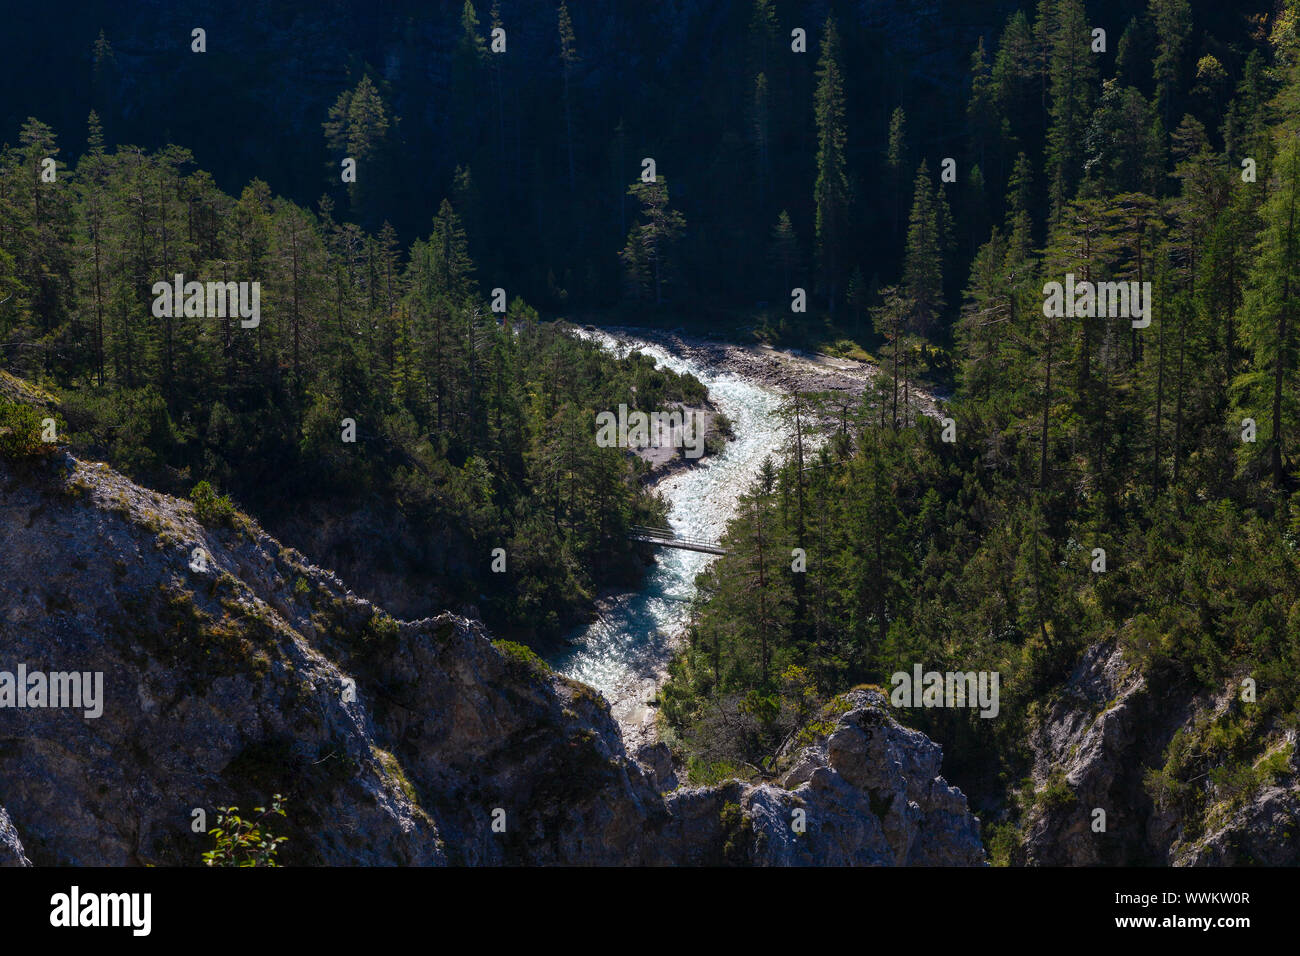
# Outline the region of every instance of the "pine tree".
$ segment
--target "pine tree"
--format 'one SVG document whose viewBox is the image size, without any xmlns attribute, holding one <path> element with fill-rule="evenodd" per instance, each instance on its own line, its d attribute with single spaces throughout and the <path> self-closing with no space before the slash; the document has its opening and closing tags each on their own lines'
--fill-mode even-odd
<svg viewBox="0 0 1300 956">
<path fill-rule="evenodd" d="M 331 154 L 330 169 L 336 172 L 343 157 L 356 160 L 356 181 L 347 184 L 350 207 L 354 214 L 370 217 L 382 191 L 380 187 L 389 171 L 386 166 L 389 131 L 392 123 L 380 92 L 368 75 L 363 75 L 355 88 L 341 93 L 330 110 L 323 128 Z"/>
<path fill-rule="evenodd" d="M 449 200 L 444 199 L 435 218 L 432 232 L 428 240 L 432 267 L 432 279 L 437 289 L 442 290 L 455 302 L 460 302 L 470 293 L 474 266 L 468 252 L 468 239 L 460 218 Z"/>
<path fill-rule="evenodd" d="M 1166 128 L 1171 128 L 1179 114 L 1176 104 L 1183 90 L 1183 57 L 1192 28 L 1192 16 L 1188 0 L 1151 0 L 1151 16 L 1157 40 L 1157 53 L 1153 66 L 1156 108 Z"/>
<path fill-rule="evenodd" d="M 898 404 L 901 381 L 902 351 L 906 320 L 913 309 L 912 303 L 894 286 L 880 289 L 881 305 L 872 310 L 873 327 L 876 335 L 886 341 L 886 366 L 890 374 L 891 399 L 890 406 L 892 426 L 895 430 L 899 427 Z M 881 412 L 882 425 L 885 417 L 883 405 Z"/>
<path fill-rule="evenodd" d="M 1053 550 L 1040 500 L 1035 499 L 1023 519 L 1020 539 L 1023 543 L 1016 560 L 1015 577 L 1020 630 L 1027 636 L 1036 633 L 1046 647 L 1051 647 L 1054 642 L 1052 621 L 1057 589 Z"/>
<path fill-rule="evenodd" d="M 1145 88 L 1149 76 L 1146 71 L 1151 60 L 1150 46 L 1151 42 L 1149 19 L 1145 17 L 1140 21 L 1134 16 L 1129 21 L 1119 40 L 1116 51 L 1115 81 L 1122 87 Z"/>
<path fill-rule="evenodd" d="M 464 0 L 460 21 L 460 34 L 453 52 L 451 68 L 452 92 L 450 107 L 450 129 L 453 140 L 457 145 L 457 158 L 473 163 L 477 161 L 482 129 L 480 104 L 483 100 L 483 74 L 489 58 L 488 48 L 481 31 L 480 23 L 472 0 Z"/>
<path fill-rule="evenodd" d="M 1028 140 L 1039 99 L 1039 75 L 1035 34 L 1024 11 L 1017 11 L 1009 16 L 1000 36 L 992 70 L 992 81 L 1007 150 L 1029 148 Z"/>
<path fill-rule="evenodd" d="M 1223 131 L 1225 152 L 1236 161 L 1247 155 L 1255 159 L 1263 172 L 1267 168 L 1273 145 L 1267 133 L 1267 109 L 1272 90 L 1270 76 L 1260 52 L 1254 49 L 1247 57 L 1233 102 L 1227 112 Z"/>
<path fill-rule="evenodd" d="M 1137 89 L 1119 87 L 1113 79 L 1102 83 L 1101 98 L 1088 126 L 1082 158 L 1084 175 L 1089 184 L 1091 193 L 1147 191 L 1153 195 L 1162 190 L 1165 174 L 1164 137 L 1156 112 Z"/>
<path fill-rule="evenodd" d="M 816 214 L 815 232 L 820 284 L 826 294 L 829 311 L 834 315 L 840 280 L 842 246 L 846 238 L 848 191 L 845 155 L 845 96 L 840 64 L 840 42 L 834 19 L 828 16 L 823 34 L 821 52 L 816 75 L 818 79 L 815 114 L 818 133 L 817 176 L 814 191 Z"/>
<path fill-rule="evenodd" d="M 1008 263 L 1023 263 L 1028 260 L 1033 247 L 1033 224 L 1030 212 L 1032 205 L 1032 168 L 1026 155 L 1022 152 L 1018 154 L 1008 183 L 1008 192 L 1006 200 L 1006 219 L 1005 224 L 1008 235 Z"/>
<path fill-rule="evenodd" d="M 863 624 L 874 623 L 874 651 L 884 651 L 891 621 L 899 617 L 903 598 L 901 584 L 906 578 L 906 529 L 889 466 L 889 438 L 875 430 L 867 430 L 862 453 L 853 460 L 850 518 L 853 528 L 853 538 L 859 545 L 851 577 L 856 583 L 857 599 L 854 617 Z M 869 639 L 869 633 L 864 626 L 853 627 L 865 644 Z"/>
<path fill-rule="evenodd" d="M 773 0 L 754 0 L 754 6 L 749 25 L 749 29 L 752 63 L 752 72 L 764 74 L 768 73 L 779 32 L 779 26 Z"/>
<path fill-rule="evenodd" d="M 505 154 L 504 84 L 503 72 L 505 56 L 492 56 L 490 60 L 492 71 L 492 79 L 497 118 L 497 156 L 498 182 L 504 184 Z M 501 18 L 498 0 L 494 0 L 490 12 L 490 23 L 493 34 L 498 29 L 504 29 L 504 24 Z"/>
<path fill-rule="evenodd" d="M 946 216 L 942 210 L 941 199 L 930 180 L 927 163 L 923 160 L 916 174 L 913 203 L 910 216 L 903 275 L 904 292 L 913 304 L 911 330 L 923 335 L 930 333 L 936 326 L 944 307 L 942 266 L 947 240 L 945 225 Z"/>
<path fill-rule="evenodd" d="M 762 145 L 754 144 L 760 169 L 760 212 L 764 217 L 769 214 L 765 204 L 774 179 L 780 182 L 782 151 L 773 152 L 772 144 L 782 142 L 793 121 L 791 115 L 793 103 L 792 92 L 795 87 L 788 72 L 788 58 L 781 55 L 781 31 L 776 14 L 774 0 L 754 0 L 748 31 L 746 75 L 753 78 L 751 97 L 754 115 L 751 119 L 751 134 L 757 138 L 761 134 L 756 125 L 762 123 Z"/>
<path fill-rule="evenodd" d="M 738 499 L 738 508 L 743 520 L 731 525 L 724 540 L 735 560 L 729 562 L 719 577 L 718 588 L 724 604 L 740 612 L 741 644 L 733 647 L 733 656 L 747 662 L 754 687 L 767 688 L 772 677 L 773 650 L 783 641 L 791 616 L 792 593 L 788 560 L 790 545 L 780 533 L 781 525 L 775 496 L 776 470 L 771 460 L 766 458 L 752 490 Z M 745 647 L 746 637 L 752 637 L 752 645 Z"/>
<path fill-rule="evenodd" d="M 94 108 L 111 129 L 116 121 L 115 109 L 119 77 L 117 61 L 111 44 L 101 28 L 92 48 L 92 96 Z"/>
<path fill-rule="evenodd" d="M 81 256 L 83 261 L 89 261 L 90 269 L 89 285 L 94 304 L 93 350 L 97 385 L 102 388 L 105 384 L 105 297 L 103 231 L 107 214 L 104 193 L 108 181 L 102 128 L 97 114 L 93 109 L 88 116 L 87 154 L 83 159 L 79 186 L 83 193 L 84 216 L 88 234 L 88 255 Z"/>
<path fill-rule="evenodd" d="M 1246 375 L 1240 386 L 1255 394 L 1269 426 L 1268 437 L 1269 467 L 1275 489 L 1283 486 L 1287 473 L 1286 434 L 1297 422 L 1297 384 L 1296 310 L 1300 292 L 1300 222 L 1297 218 L 1300 204 L 1300 145 L 1292 123 L 1279 127 L 1275 172 L 1269 183 L 1268 197 L 1263 208 L 1263 225 L 1241 317 L 1245 341 L 1254 353 L 1255 371 Z M 1291 102 L 1297 101 L 1300 84 L 1294 85 Z"/>
<path fill-rule="evenodd" d="M 660 175 L 654 182 L 646 183 L 639 180 L 629 187 L 628 193 L 641 203 L 641 222 L 632 226 L 621 257 L 630 286 L 638 289 L 638 298 L 648 298 L 652 291 L 655 305 L 662 304 L 664 287 L 670 284 L 673 272 L 670 259 L 673 246 L 683 233 L 686 225 L 684 215 L 669 206 L 669 192 L 666 180 Z"/>
<path fill-rule="evenodd" d="M 1006 294 L 1007 279 L 1006 272 L 1007 243 L 1000 230 L 994 228 L 988 242 L 981 246 L 972 263 L 967 295 L 968 302 L 958 323 L 957 336 L 962 355 L 962 379 L 965 392 L 988 402 L 992 397 L 995 384 L 1001 385 L 1000 375 L 1004 370 L 1000 357 L 1000 344 L 1007 335 L 1007 326 L 1011 318 L 1011 299 Z"/>
<path fill-rule="evenodd" d="M 997 147 L 997 140 L 1002 124 L 996 88 L 982 35 L 971 58 L 971 91 L 967 106 L 967 122 L 972 136 L 974 160 L 982 169 L 995 169 L 995 181 L 1002 181 L 1001 161 L 992 154 Z"/>
<path fill-rule="evenodd" d="M 1096 67 L 1090 48 L 1091 32 L 1082 0 L 1045 0 L 1049 12 L 1048 29 L 1051 104 L 1047 159 L 1053 217 L 1058 217 L 1064 205 L 1074 194 L 1082 172 L 1082 148 L 1083 134 L 1092 106 Z"/>
<path fill-rule="evenodd" d="M 19 272 L 27 277 L 28 303 L 43 336 L 58 337 L 61 328 L 70 317 L 67 293 L 72 284 L 68 247 L 73 221 L 67 170 L 56 158 L 59 152 L 56 135 L 50 127 L 30 116 L 20 129 L 22 199 L 16 206 L 20 235 L 26 234 L 25 257 L 18 259 Z M 47 183 L 43 175 L 47 158 L 55 161 L 55 180 Z M 47 371 L 52 368 L 52 355 L 47 349 L 44 362 Z"/>
<path fill-rule="evenodd" d="M 794 275 L 799 267 L 800 259 L 799 243 L 788 212 L 783 209 L 771 234 L 771 249 L 770 258 L 778 273 L 782 278 L 782 286 L 776 291 L 782 295 L 789 295 L 794 283 Z"/>
<path fill-rule="evenodd" d="M 908 153 L 906 129 L 906 114 L 900 105 L 894 109 L 891 117 L 886 158 L 886 164 L 890 172 L 891 182 L 891 201 L 893 212 L 893 235 L 898 238 L 900 227 L 901 201 L 905 170 L 908 166 Z"/>
</svg>

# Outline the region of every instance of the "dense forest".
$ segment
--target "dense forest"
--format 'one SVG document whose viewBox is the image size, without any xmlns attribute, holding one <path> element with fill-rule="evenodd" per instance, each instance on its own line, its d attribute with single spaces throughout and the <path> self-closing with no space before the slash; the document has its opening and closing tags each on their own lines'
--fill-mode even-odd
<svg viewBox="0 0 1300 956">
<path fill-rule="evenodd" d="M 1300 720 L 1300 500 L 1297 496 L 1297 282 L 1300 278 L 1300 48 L 1295 5 L 1280 9 L 1268 32 L 1220 39 L 1199 29 L 1187 1 L 1155 1 L 1125 29 L 1110 70 L 1090 53 L 1090 20 L 1079 0 L 1051 0 L 1009 17 L 997 43 L 972 51 L 967 134 L 1000 201 L 988 204 L 983 239 L 970 255 L 944 260 L 944 189 L 970 197 L 974 172 L 943 188 L 922 169 L 915 179 L 900 275 L 868 308 L 886 375 L 852 416 L 825 406 L 825 396 L 793 396 L 789 413 L 824 426 L 784 461 L 765 468 L 727 536 L 732 551 L 704 575 L 690 641 L 663 696 L 665 714 L 695 760 L 696 778 L 769 769 L 778 748 L 834 695 L 859 681 L 878 684 L 922 661 L 926 669 L 1001 673 L 1001 718 L 987 721 L 968 709 L 914 709 L 910 718 L 946 745 L 948 771 L 976 801 L 1005 857 L 1028 785 L 1026 737 L 1088 645 L 1117 640 L 1151 683 L 1218 688 L 1252 678 L 1259 696 L 1176 738 L 1146 784 L 1151 798 L 1197 817 L 1212 794 L 1241 796 L 1268 779 L 1265 739 Z M 1069 275 L 1079 280 L 1151 282 L 1149 326 L 1130 316 L 1058 318 L 1045 305 L 1048 285 Z M 902 359 L 928 339 L 943 343 L 949 317 L 957 388 L 939 423 L 899 404 Z M 965 288 L 950 308 L 939 262 L 960 263 Z M 836 141 L 835 111 L 817 114 L 822 144 Z M 818 104 L 837 98 L 830 63 L 819 84 Z"/>
<path fill-rule="evenodd" d="M 358 24 L 343 74 L 312 80 L 295 45 L 289 87 L 312 109 L 283 135 L 251 97 L 276 71 L 258 60 L 233 105 L 253 117 L 223 162 L 198 109 L 166 111 L 224 94 L 237 55 L 214 33 L 208 61 L 189 52 L 191 23 L 163 18 L 175 85 L 150 84 L 139 37 L 72 36 L 79 79 L 47 104 L 70 131 L 15 113 L 0 160 L 0 366 L 54 394 L 64 440 L 155 487 L 184 494 L 205 480 L 292 541 L 302 524 L 369 509 L 395 514 L 355 547 L 427 589 L 420 606 L 474 605 L 492 625 L 531 636 L 558 632 L 603 586 L 634 581 L 644 562 L 626 529 L 663 520 L 633 457 L 593 442 L 593 410 L 705 401 L 704 386 L 637 356 L 615 361 L 550 318 L 717 326 L 735 334 L 875 356 L 875 387 L 852 408 L 828 395 L 792 394 L 786 406 L 797 439 L 744 496 L 721 558 L 702 575 L 689 635 L 660 699 L 667 733 L 697 781 L 772 774 L 783 745 L 812 738 L 842 692 L 913 667 L 1001 674 L 1000 720 L 954 709 L 915 709 L 906 718 L 946 746 L 945 769 L 984 817 L 995 858 L 1011 861 L 1031 791 L 1026 739 L 1087 647 L 1115 641 L 1156 685 L 1216 688 L 1253 679 L 1259 696 L 1179 735 L 1144 783 L 1151 798 L 1197 820 L 1208 798 L 1203 777 L 1231 798 L 1269 779 L 1263 742 L 1300 722 L 1300 505 L 1296 483 L 1300 370 L 1300 3 L 1179 0 L 896 5 L 748 0 L 706 5 L 524 4 L 406 4 Z M 151 286 L 179 272 L 187 279 L 262 282 L 260 328 L 183 316 L 150 318 Z M 1123 314 L 1054 313 L 1046 288 L 1067 281 L 1134 284 Z M 318 37 L 297 5 L 284 4 L 257 37 Z M 910 401 L 918 378 L 946 395 L 937 419 Z M 492 572 L 495 547 L 509 554 L 508 573 Z"/>
<path fill-rule="evenodd" d="M 184 495 L 200 481 L 217 486 L 274 529 L 370 509 L 383 513 L 368 530 L 375 537 L 397 527 L 383 550 L 359 540 L 352 563 L 389 568 L 421 591 L 408 613 L 468 602 L 499 627 L 550 636 L 581 612 L 598 587 L 635 580 L 644 564 L 626 540 L 629 525 L 658 523 L 661 506 L 639 487 L 640 464 L 621 450 L 592 442 L 593 410 L 706 399 L 704 387 L 636 355 L 618 362 L 538 318 L 519 298 L 495 313 L 475 285 L 464 228 L 450 203 L 444 201 L 428 235 L 402 251 L 390 225 L 373 234 L 335 218 L 328 198 L 313 212 L 272 195 L 266 183 L 256 179 L 236 197 L 225 195 L 179 146 L 151 154 L 133 146 L 105 147 L 96 115 L 90 114 L 90 148 L 71 166 L 43 163 L 60 152 L 53 131 L 33 118 L 22 127 L 19 145 L 0 154 L 0 346 L 8 371 L 55 389 L 64 425 L 60 439 L 156 488 Z M 158 318 L 152 285 L 180 273 L 187 281 L 232 280 L 261 283 L 262 314 L 255 327 L 237 316 L 218 320 L 182 308 Z"/>
<path fill-rule="evenodd" d="M 1092 103 L 1101 98 L 1100 76 L 1117 80 L 1106 115 L 1137 109 L 1127 90 L 1139 91 L 1169 137 L 1186 112 L 1200 118 L 1218 144 L 1224 111 L 1242 80 L 1272 0 L 1145 7 L 1121 0 L 1092 0 L 1085 24 L 1107 29 L 1107 47 L 1076 65 L 1089 85 L 1068 109 L 1052 97 L 1042 17 L 1033 3 L 785 0 L 658 3 L 651 0 L 541 4 L 518 0 L 397 0 L 375 7 L 334 2 L 323 18 L 315 3 L 275 2 L 264 16 L 241 4 L 214 4 L 204 55 L 190 53 L 191 31 L 206 19 L 183 5 L 144 4 L 127 12 L 94 0 L 75 0 L 69 15 L 78 24 L 38 50 L 23 41 L 26 16 L 37 30 L 39 11 L 22 11 L 0 42 L 0 55 L 27 79 L 0 107 L 7 138 L 32 114 L 57 128 L 63 143 L 81 152 L 88 108 L 96 109 L 109 143 L 138 143 L 151 151 L 178 142 L 233 196 L 255 177 L 271 184 L 273 192 L 313 208 L 324 191 L 335 200 L 337 214 L 374 233 L 391 221 L 404 246 L 425 235 L 443 197 L 452 197 L 485 288 L 503 287 L 545 313 L 628 306 L 622 252 L 639 203 L 628 191 L 650 157 L 686 227 L 668 253 L 677 275 L 659 297 L 682 312 L 752 313 L 757 302 L 774 303 L 773 326 L 786 316 L 793 339 L 807 332 L 785 309 L 791 286 L 817 287 L 864 322 L 868 297 L 900 274 L 915 174 L 923 161 L 936 179 L 944 157 L 957 159 L 957 182 L 944 185 L 953 218 L 942 283 L 950 313 L 958 305 L 968 258 L 1004 217 L 1007 185 L 1021 150 L 1041 168 L 1021 186 L 1033 209 L 1083 175 Z M 1050 135 L 1062 180 L 1043 165 Z M 357 159 L 356 183 L 342 182 L 340 163 Z M 839 115 L 832 138 L 823 142 L 825 112 Z M 1115 159 L 1143 146 L 1123 141 L 1110 147 Z M 824 313 L 807 320 L 820 336 Z"/>
</svg>

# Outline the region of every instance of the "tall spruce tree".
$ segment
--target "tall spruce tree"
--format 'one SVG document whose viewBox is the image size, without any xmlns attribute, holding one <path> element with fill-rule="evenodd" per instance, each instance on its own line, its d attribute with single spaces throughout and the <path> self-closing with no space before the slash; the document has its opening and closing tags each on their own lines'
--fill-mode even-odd
<svg viewBox="0 0 1300 956">
<path fill-rule="evenodd" d="M 815 100 L 815 114 L 818 140 L 814 202 L 816 211 L 815 230 L 819 285 L 825 295 L 829 311 L 833 316 L 840 289 L 840 274 L 843 268 L 842 251 L 846 238 L 849 192 L 845 154 L 847 133 L 845 124 L 846 102 L 840 59 L 840 40 L 834 18 L 828 16 L 823 32 L 820 57 L 816 74 L 818 81 Z"/>
</svg>

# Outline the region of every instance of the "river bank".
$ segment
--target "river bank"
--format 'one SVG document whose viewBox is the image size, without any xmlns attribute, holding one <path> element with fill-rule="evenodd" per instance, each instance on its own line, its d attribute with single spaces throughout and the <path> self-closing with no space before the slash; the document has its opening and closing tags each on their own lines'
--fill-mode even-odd
<svg viewBox="0 0 1300 956">
<path fill-rule="evenodd" d="M 734 437 L 719 453 L 654 476 L 649 486 L 670 504 L 669 523 L 676 532 L 718 541 L 735 512 L 738 497 L 748 489 L 766 457 L 780 458 L 788 448 L 787 428 L 778 411 L 785 396 L 796 391 L 834 391 L 856 400 L 880 372 L 875 366 L 847 359 L 711 341 L 676 333 L 636 327 L 574 328 L 616 353 L 641 350 L 675 371 L 692 373 L 710 388 L 710 402 L 733 423 Z M 549 660 L 558 671 L 592 685 L 607 698 L 630 755 L 649 754 L 658 740 L 655 699 L 666 676 L 667 665 L 686 636 L 695 576 L 714 559 L 709 555 L 663 548 L 641 590 L 603 594 L 596 603 L 597 619 L 568 637 L 567 648 Z M 937 405 L 932 397 L 915 391 L 913 401 L 929 414 L 937 415 Z"/>
<path fill-rule="evenodd" d="M 883 372 L 874 364 L 826 354 L 779 349 L 763 344 L 741 344 L 717 341 L 689 335 L 680 330 L 667 331 L 633 326 L 603 326 L 600 330 L 612 336 L 654 344 L 691 362 L 718 372 L 730 372 L 758 385 L 787 394 L 798 392 L 838 392 L 857 400 Z M 911 403 L 931 417 L 938 417 L 941 396 L 930 390 L 914 386 L 907 389 Z"/>
</svg>

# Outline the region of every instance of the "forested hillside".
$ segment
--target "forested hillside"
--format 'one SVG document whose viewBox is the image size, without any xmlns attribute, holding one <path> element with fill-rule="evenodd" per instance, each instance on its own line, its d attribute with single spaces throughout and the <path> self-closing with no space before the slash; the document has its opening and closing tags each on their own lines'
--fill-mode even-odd
<svg viewBox="0 0 1300 956">
<path fill-rule="evenodd" d="M 637 356 L 617 362 L 546 323 L 518 298 L 497 313 L 478 289 L 460 217 L 445 200 L 429 234 L 403 251 L 388 224 L 373 234 L 335 218 L 328 198 L 313 213 L 277 196 L 259 179 L 229 197 L 177 146 L 151 154 L 132 146 L 105 147 L 97 118 L 90 114 L 90 148 L 71 165 L 43 163 L 60 153 L 54 131 L 32 118 L 0 159 L 0 355 L 9 372 L 55 389 L 63 425 L 57 437 L 85 454 L 105 458 L 141 482 L 182 496 L 204 480 L 303 547 L 320 554 L 406 617 L 466 603 L 501 627 L 550 636 L 582 610 L 599 586 L 635 580 L 643 565 L 625 538 L 629 525 L 656 523 L 659 506 L 638 488 L 639 461 L 591 441 L 594 409 L 705 401 L 704 387 Z M 153 284 L 171 285 L 178 273 L 186 281 L 260 282 L 261 313 L 257 320 L 204 316 L 202 307 L 160 316 Z"/>
<path fill-rule="evenodd" d="M 1113 65 L 1090 54 L 1090 18 L 1078 0 L 1056 0 L 1010 16 L 998 41 L 973 51 L 967 132 L 999 197 L 973 255 L 954 254 L 966 278 L 952 332 L 957 388 L 941 423 L 898 405 L 899 356 L 944 336 L 943 285 L 930 273 L 946 214 L 924 172 L 917 177 L 902 275 L 870 310 L 889 377 L 853 417 L 825 416 L 824 440 L 765 470 L 727 536 L 732 551 L 705 574 L 690 642 L 664 695 L 665 712 L 703 777 L 771 766 L 779 747 L 832 696 L 859 681 L 882 684 L 920 661 L 926 670 L 1000 672 L 1002 700 L 997 720 L 967 709 L 917 707 L 908 713 L 947 748 L 949 773 L 975 799 L 1002 859 L 1015 858 L 1016 828 L 1035 806 L 1075 799 L 1062 777 L 1034 786 L 1030 745 L 1087 647 L 1115 645 L 1148 686 L 1183 702 L 1203 692 L 1219 703 L 1189 720 L 1145 768 L 1146 805 L 1177 815 L 1187 842 L 1288 770 L 1300 696 L 1300 500 L 1297 496 L 1297 294 L 1300 277 L 1300 79 L 1295 8 L 1287 4 L 1249 35 L 1216 38 L 1198 23 L 1188 2 L 1154 2 L 1124 30 Z M 1150 318 L 1051 315 L 1048 282 L 1151 282 Z M 972 172 L 939 193 L 969 198 Z M 817 418 L 817 396 L 793 398 L 804 418 Z M 806 572 L 791 554 L 806 549 Z M 1150 859 L 1136 846 L 1128 862 Z"/>
<path fill-rule="evenodd" d="M 0 452 L 17 459 L 48 451 L 34 403 L 56 410 L 58 440 L 230 524 L 234 504 L 401 618 L 451 608 L 525 640 L 552 637 L 583 615 L 602 588 L 638 583 L 650 549 L 627 540 L 632 525 L 663 525 L 667 506 L 643 490 L 644 463 L 594 440 L 598 410 L 707 404 L 705 385 L 637 355 L 617 360 L 558 321 L 677 329 L 739 343 L 816 347 L 873 364 L 863 397 L 792 391 L 785 406 L 793 440 L 762 468 L 698 587 L 688 632 L 658 699 L 661 734 L 692 783 L 795 781 L 801 747 L 818 748 L 900 671 L 998 674 L 997 711 L 925 705 L 895 711 L 944 746 L 946 775 L 969 795 L 996 863 L 1255 862 L 1269 845 L 1283 863 L 1300 860 L 1295 832 L 1273 822 L 1300 812 L 1300 486 L 1300 0 L 787 1 L 783 0 L 398 3 L 275 4 L 195 11 L 149 1 L 126 13 L 82 2 L 44 54 L 11 30 L 0 50 L 24 81 L 0 113 Z M 159 309 L 155 286 L 175 281 L 260 283 L 259 319 Z M 1072 842 L 1098 808 L 1121 822 L 1101 851 Z"/>
</svg>

